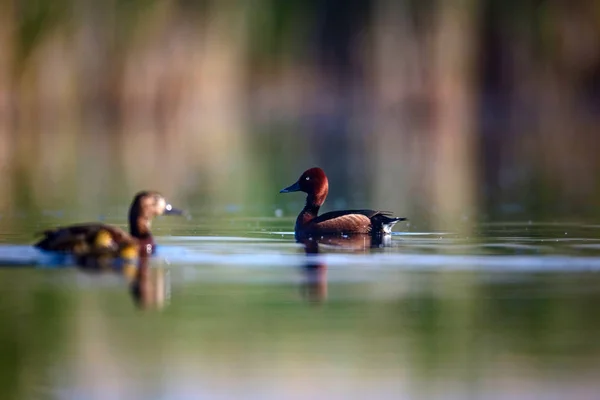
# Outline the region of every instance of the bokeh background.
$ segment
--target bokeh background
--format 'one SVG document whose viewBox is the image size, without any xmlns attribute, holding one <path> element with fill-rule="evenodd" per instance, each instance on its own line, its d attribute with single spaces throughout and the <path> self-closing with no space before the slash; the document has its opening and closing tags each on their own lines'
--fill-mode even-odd
<svg viewBox="0 0 600 400">
<path fill-rule="evenodd" d="M 0 20 L 0 210 L 37 212 L 67 208 L 91 213 L 108 204 L 127 204 L 133 193 L 142 188 L 157 188 L 190 208 L 252 216 L 270 215 L 281 206 L 291 216 L 303 202 L 297 195 L 279 196 L 278 189 L 293 182 L 305 168 L 322 166 L 331 178 L 328 208 L 368 206 L 389 209 L 422 226 L 451 226 L 458 229 L 474 220 L 587 220 L 598 217 L 599 184 L 600 34 L 600 5 L 597 1 L 527 0 L 512 1 L 356 0 L 248 1 L 130 0 L 2 0 Z"/>
<path fill-rule="evenodd" d="M 31 243 L 33 232 L 45 226 L 100 218 L 123 225 L 131 196 L 140 189 L 157 189 L 195 216 L 167 231 L 165 220 L 154 225 L 160 243 L 210 261 L 172 266 L 173 298 L 162 314 L 137 310 L 123 281 L 87 276 L 73 269 L 0 268 L 0 385 L 3 398 L 251 398 L 592 398 L 597 397 L 600 368 L 599 278 L 597 272 L 600 187 L 600 1 L 517 0 L 0 0 L 0 243 Z M 330 179 L 330 195 L 324 209 L 367 207 L 386 209 L 411 220 L 395 229 L 414 233 L 451 232 L 394 237 L 402 246 L 377 250 L 359 266 L 353 254 L 330 258 L 338 263 L 327 270 L 329 296 L 321 305 L 306 304 L 297 285 L 297 249 L 290 236 L 243 242 L 260 228 L 289 232 L 304 200 L 300 194 L 281 195 L 277 192 L 315 164 L 325 169 Z M 377 257 L 388 250 L 402 262 L 381 267 Z M 494 222 L 487 238 L 476 231 L 479 222 Z M 238 242 L 222 236 L 230 224 L 236 228 Z M 579 273 L 567 270 L 576 257 Z M 538 226 L 541 221 L 573 224 Z M 456 251 L 458 258 L 435 256 Z M 216 224 L 196 229 L 209 218 Z M 524 265 L 539 273 L 521 272 Z"/>
</svg>

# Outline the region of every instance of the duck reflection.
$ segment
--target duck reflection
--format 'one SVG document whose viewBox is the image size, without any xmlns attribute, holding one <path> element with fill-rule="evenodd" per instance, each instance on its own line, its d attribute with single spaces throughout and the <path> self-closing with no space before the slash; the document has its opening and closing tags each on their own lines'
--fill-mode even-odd
<svg viewBox="0 0 600 400">
<path fill-rule="evenodd" d="M 303 241 L 305 252 L 307 256 L 306 263 L 303 267 L 304 275 L 304 280 L 300 288 L 301 293 L 306 300 L 313 303 L 319 303 L 325 301 L 327 297 L 327 266 L 317 256 L 319 253 L 319 246 L 316 240 L 307 239 Z"/>
<path fill-rule="evenodd" d="M 119 254 L 106 252 L 89 252 L 82 256 L 75 257 L 76 264 L 80 271 L 94 275 L 116 274 L 124 277 L 128 284 L 130 294 L 135 305 L 141 309 L 163 309 L 168 299 L 170 291 L 170 282 L 168 272 L 161 268 L 151 268 L 150 263 L 151 258 L 148 254 L 138 252 L 136 247 L 124 248 Z"/>
<path fill-rule="evenodd" d="M 391 235 L 387 234 L 378 235 L 362 234 L 353 234 L 349 235 L 340 235 L 322 236 L 303 239 L 299 242 L 303 244 L 305 253 L 307 257 L 306 262 L 303 267 L 304 279 L 301 285 L 301 293 L 306 300 L 312 303 L 320 303 L 326 301 L 328 289 L 327 280 L 327 267 L 323 259 L 318 256 L 322 247 L 328 247 L 339 250 L 357 252 L 363 252 L 375 248 L 387 247 L 391 246 Z"/>
<path fill-rule="evenodd" d="M 150 268 L 149 261 L 149 257 L 145 256 L 140 258 L 138 267 L 135 272 L 130 284 L 130 294 L 135 305 L 139 308 L 144 310 L 153 309 L 159 310 L 164 308 L 170 297 L 170 282 L 168 270 L 161 268 Z"/>
</svg>

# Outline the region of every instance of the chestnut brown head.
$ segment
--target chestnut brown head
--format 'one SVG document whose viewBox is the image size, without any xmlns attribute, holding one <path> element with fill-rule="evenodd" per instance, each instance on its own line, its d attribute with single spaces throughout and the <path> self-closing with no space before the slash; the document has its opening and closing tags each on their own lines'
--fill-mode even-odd
<svg viewBox="0 0 600 400">
<path fill-rule="evenodd" d="M 313 167 L 305 171 L 295 183 L 281 190 L 280 193 L 287 193 L 301 191 L 307 193 L 312 202 L 320 206 L 324 201 L 328 193 L 328 181 L 327 177 L 322 169 L 317 167 Z"/>
</svg>

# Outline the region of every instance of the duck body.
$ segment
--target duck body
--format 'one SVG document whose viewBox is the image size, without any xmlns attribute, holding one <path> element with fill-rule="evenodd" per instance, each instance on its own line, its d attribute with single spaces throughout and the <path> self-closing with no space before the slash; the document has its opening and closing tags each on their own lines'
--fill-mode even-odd
<svg viewBox="0 0 600 400">
<path fill-rule="evenodd" d="M 334 211 L 318 215 L 318 211 L 325 200 L 328 193 L 328 180 L 323 170 L 319 168 L 311 168 L 303 173 L 296 183 L 280 191 L 280 193 L 287 193 L 301 191 L 307 193 L 306 204 L 296 220 L 295 229 L 295 236 L 297 241 L 301 241 L 307 238 L 319 236 L 359 234 L 367 234 L 374 236 L 390 234 L 393 227 L 399 221 L 406 220 L 406 218 L 394 217 L 390 212 L 367 209 L 346 210 Z"/>
<path fill-rule="evenodd" d="M 137 244 L 137 240 L 127 232 L 117 227 L 101 223 L 83 223 L 50 229 L 42 232 L 43 238 L 33 245 L 42 250 L 64 252 L 76 254 L 84 254 L 96 250 L 101 250 L 105 248 L 109 248 L 118 243 L 130 243 Z M 100 238 L 99 235 L 107 234 L 108 238 Z M 107 241 L 102 243 L 103 239 Z"/>
<path fill-rule="evenodd" d="M 136 248 L 139 254 L 152 254 L 155 250 L 154 240 L 150 231 L 151 219 L 155 216 L 165 214 L 183 214 L 184 212 L 171 206 L 158 192 L 144 191 L 136 194 L 129 210 L 129 221 L 130 229 L 129 233 L 118 227 L 101 223 L 85 223 L 59 227 L 42 232 L 43 238 L 33 245 L 41 250 L 71 254 L 75 256 L 78 264 L 93 265 L 99 260 L 121 258 L 129 259 L 133 257 L 131 248 Z"/>
<path fill-rule="evenodd" d="M 358 210 L 344 210 L 328 212 L 317 216 L 309 215 L 303 211 L 299 216 L 296 222 L 295 231 L 301 232 L 304 236 L 318 234 L 328 235 L 335 234 L 364 234 L 379 233 L 386 234 L 390 233 L 394 224 L 405 219 L 391 216 L 391 213 L 387 212 L 367 209 L 362 209 Z"/>
</svg>

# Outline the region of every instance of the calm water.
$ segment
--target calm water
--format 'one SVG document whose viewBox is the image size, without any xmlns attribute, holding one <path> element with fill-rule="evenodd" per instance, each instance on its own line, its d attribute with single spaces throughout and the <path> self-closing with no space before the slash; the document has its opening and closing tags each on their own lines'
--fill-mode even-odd
<svg viewBox="0 0 600 400">
<path fill-rule="evenodd" d="M 218 225 L 201 218 L 190 221 L 160 219 L 154 225 L 160 247 L 147 283 L 150 295 L 145 309 L 136 306 L 124 278 L 114 275 L 93 275 L 65 266 L 27 246 L 36 230 L 52 225 L 70 222 L 78 217 L 59 214 L 31 222 L 28 215 L 5 216 L 0 233 L 0 291 L 1 398 L 144 399 L 248 398 L 252 399 L 365 398 L 426 399 L 600 399 L 600 319 L 596 316 L 600 305 L 600 225 L 516 223 L 479 225 L 469 238 L 452 232 L 422 232 L 413 226 L 399 225 L 389 247 L 362 251 L 322 248 L 320 254 L 307 256 L 302 247 L 293 241 L 292 218 L 223 218 Z"/>
</svg>

